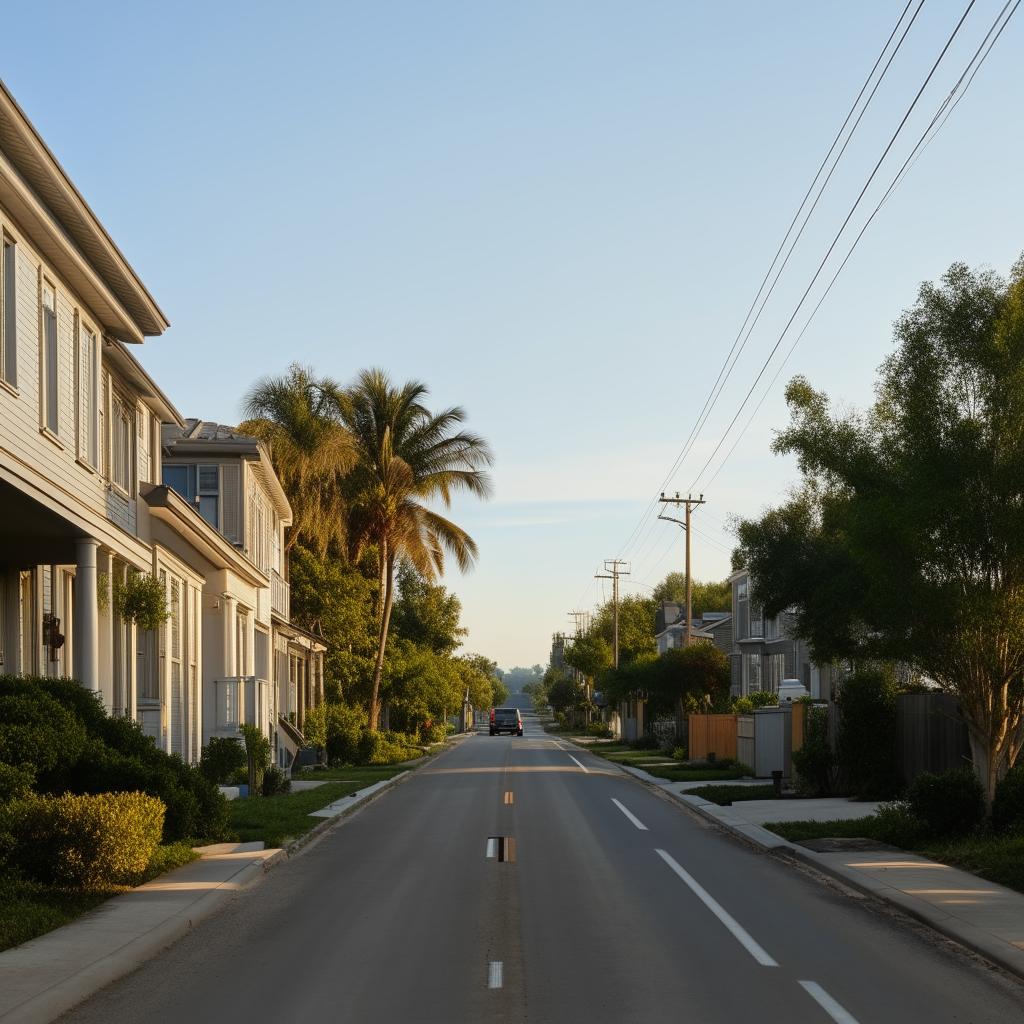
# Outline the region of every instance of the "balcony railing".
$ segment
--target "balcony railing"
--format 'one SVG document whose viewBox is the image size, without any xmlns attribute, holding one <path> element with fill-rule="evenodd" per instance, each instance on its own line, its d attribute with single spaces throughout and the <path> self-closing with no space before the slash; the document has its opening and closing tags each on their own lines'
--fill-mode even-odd
<svg viewBox="0 0 1024 1024">
<path fill-rule="evenodd" d="M 271 606 L 272 612 L 287 620 L 290 616 L 290 585 L 280 575 L 276 570 L 271 570 Z"/>
<path fill-rule="evenodd" d="M 273 706 L 270 681 L 253 676 L 237 676 L 214 680 L 215 715 L 214 730 L 218 735 L 227 736 L 236 735 L 242 723 L 256 725 L 268 736 L 275 712 Z"/>
</svg>

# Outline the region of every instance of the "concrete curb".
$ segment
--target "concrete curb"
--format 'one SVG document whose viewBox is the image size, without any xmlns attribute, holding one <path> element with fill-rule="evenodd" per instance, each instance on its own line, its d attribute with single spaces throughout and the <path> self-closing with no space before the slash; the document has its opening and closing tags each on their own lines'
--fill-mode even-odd
<svg viewBox="0 0 1024 1024">
<path fill-rule="evenodd" d="M 686 806 L 702 817 L 718 825 L 729 834 L 755 846 L 780 859 L 797 861 L 807 865 L 867 897 L 893 906 L 968 950 L 1019 978 L 1024 979 L 1024 953 L 968 923 L 937 910 L 926 903 L 883 883 L 873 884 L 851 872 L 844 871 L 812 851 L 797 845 L 762 827 L 732 818 L 728 813 L 732 808 L 719 806 L 700 798 L 677 793 L 657 784 L 653 777 L 632 768 L 625 770 L 642 782 L 647 782 Z"/>
<path fill-rule="evenodd" d="M 970 924 L 938 910 L 926 903 L 883 883 L 874 885 L 838 868 L 808 849 L 787 842 L 784 848 L 777 848 L 770 851 L 781 859 L 792 859 L 807 865 L 866 896 L 894 906 L 911 917 L 986 960 L 1019 978 L 1024 980 L 1024 951 L 1016 950 L 1009 944 Z"/>
<path fill-rule="evenodd" d="M 300 854 L 332 829 L 414 774 L 407 769 L 385 781 L 383 785 L 355 801 L 335 815 L 320 822 L 302 836 L 269 855 L 246 864 L 210 892 L 196 900 L 184 910 L 171 915 L 140 935 L 132 936 L 122 946 L 0 1015 L 1 1024 L 36 1024 L 54 1020 L 109 985 L 137 969 L 190 932 L 195 927 L 220 909 L 230 897 L 254 888 L 271 869 Z M 442 755 L 450 749 L 447 745 L 444 750 L 417 760 L 417 764 Z M 30 942 L 45 940 L 52 932 Z M 27 943 L 12 950 L 24 949 Z"/>
</svg>

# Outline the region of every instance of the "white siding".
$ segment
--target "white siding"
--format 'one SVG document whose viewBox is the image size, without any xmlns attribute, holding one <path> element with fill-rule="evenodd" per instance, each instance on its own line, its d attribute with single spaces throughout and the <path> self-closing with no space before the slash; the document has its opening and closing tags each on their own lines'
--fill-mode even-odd
<svg viewBox="0 0 1024 1024">
<path fill-rule="evenodd" d="M 135 502 L 114 502 L 108 507 L 107 492 L 101 473 L 92 472 L 78 462 L 75 383 L 75 311 L 96 326 L 99 321 L 50 267 L 41 261 L 28 242 L 0 208 L 0 225 L 17 243 L 17 395 L 0 386 L 0 448 L 7 452 L 16 471 L 27 476 L 40 474 L 51 493 L 63 500 L 99 516 L 111 518 L 130 533 L 136 532 Z M 41 321 L 40 280 L 42 273 L 56 285 L 59 368 L 59 445 L 42 433 L 41 376 Z M 97 345 L 103 347 L 97 334 Z"/>
</svg>

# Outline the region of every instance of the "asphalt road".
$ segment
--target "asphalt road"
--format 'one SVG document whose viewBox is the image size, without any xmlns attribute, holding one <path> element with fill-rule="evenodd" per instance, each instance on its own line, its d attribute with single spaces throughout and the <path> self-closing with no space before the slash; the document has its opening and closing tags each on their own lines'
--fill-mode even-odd
<svg viewBox="0 0 1024 1024">
<path fill-rule="evenodd" d="M 1024 1021 L 1024 988 L 902 920 L 766 854 L 748 848 L 595 757 L 546 735 L 529 720 L 526 737 L 470 737 L 342 824 L 157 958 L 63 1018 L 80 1024 L 201 1021 L 462 1022 L 762 1022 L 859 1024 Z M 486 856 L 498 836 L 514 838 L 514 862 Z"/>
</svg>

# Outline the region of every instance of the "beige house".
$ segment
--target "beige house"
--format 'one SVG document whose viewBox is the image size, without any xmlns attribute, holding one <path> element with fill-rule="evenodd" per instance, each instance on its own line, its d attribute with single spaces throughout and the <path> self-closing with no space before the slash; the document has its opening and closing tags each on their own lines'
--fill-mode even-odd
<svg viewBox="0 0 1024 1024">
<path fill-rule="evenodd" d="M 155 553 L 148 537 L 148 516 L 139 508 L 138 487 L 159 477 L 159 423 L 181 417 L 131 355 L 128 347 L 168 328 L 166 318 L 8 92 L 0 85 L 0 494 L 0 667 L 4 672 L 75 675 L 116 713 L 135 715 L 136 634 L 112 609 L 111 584 L 130 570 L 155 571 Z"/>
<path fill-rule="evenodd" d="M 257 439 L 239 434 L 234 428 L 199 420 L 187 420 L 184 425 L 170 422 L 163 427 L 163 486 L 148 488 L 144 496 L 152 514 L 161 520 L 154 534 L 205 579 L 203 609 L 204 741 L 211 736 L 236 735 L 240 721 L 259 725 L 271 739 L 277 762 L 287 768 L 303 744 L 302 721 L 307 708 L 323 701 L 323 660 L 326 644 L 290 623 L 290 598 L 283 533 L 292 520 L 291 508 L 275 473 L 266 446 Z"/>
<path fill-rule="evenodd" d="M 168 329 L 167 319 L 9 93 L 0 82 L 0 638 L 0 673 L 72 676 L 98 695 L 111 713 L 136 718 L 161 748 L 194 762 L 211 735 L 237 735 L 239 722 L 259 723 L 286 765 L 300 745 L 303 709 L 322 699 L 323 643 L 288 626 L 288 594 L 281 536 L 292 515 L 265 451 L 251 439 L 239 439 L 192 460 L 184 446 L 174 451 L 181 465 L 195 464 L 195 484 L 187 500 L 179 494 L 180 468 L 165 485 L 161 427 L 183 440 L 190 427 L 130 352 L 131 347 Z M 162 584 L 169 616 L 161 627 L 144 631 L 122 613 L 118 592 L 134 573 L 153 574 Z"/>
</svg>

